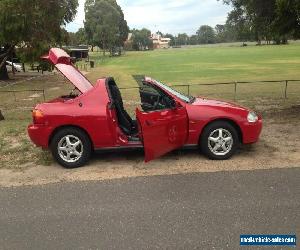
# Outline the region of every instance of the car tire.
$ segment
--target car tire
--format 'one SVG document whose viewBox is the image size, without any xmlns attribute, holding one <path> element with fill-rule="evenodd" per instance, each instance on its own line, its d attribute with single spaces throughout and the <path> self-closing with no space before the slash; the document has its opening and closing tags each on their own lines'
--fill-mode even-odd
<svg viewBox="0 0 300 250">
<path fill-rule="evenodd" d="M 201 136 L 200 141 L 200 148 L 203 153 L 210 159 L 215 160 L 226 160 L 232 157 L 238 148 L 240 143 L 239 137 L 236 128 L 229 123 L 225 121 L 218 121 L 208 125 L 204 130 Z"/>
<path fill-rule="evenodd" d="M 52 139 L 50 147 L 53 156 L 56 161 L 62 166 L 69 169 L 81 167 L 85 165 L 89 160 L 91 155 L 92 149 L 91 142 L 89 138 L 84 131 L 76 128 L 65 128 L 60 130 L 56 133 Z"/>
</svg>

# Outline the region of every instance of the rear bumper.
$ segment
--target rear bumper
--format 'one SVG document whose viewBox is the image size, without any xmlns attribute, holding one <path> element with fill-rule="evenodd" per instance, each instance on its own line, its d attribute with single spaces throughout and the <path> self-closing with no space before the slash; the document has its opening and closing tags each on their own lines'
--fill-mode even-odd
<svg viewBox="0 0 300 250">
<path fill-rule="evenodd" d="M 244 123 L 242 127 L 243 139 L 243 143 L 246 144 L 250 144 L 255 143 L 258 141 L 262 130 L 263 124 L 261 117 L 260 117 L 258 121 L 255 123 L 247 123 L 249 122 Z"/>
<path fill-rule="evenodd" d="M 43 125 L 36 125 L 32 124 L 28 126 L 28 134 L 30 138 L 35 145 L 39 147 L 45 148 L 45 149 L 49 147 L 49 137 L 51 133 L 52 129 L 47 126 Z"/>
</svg>

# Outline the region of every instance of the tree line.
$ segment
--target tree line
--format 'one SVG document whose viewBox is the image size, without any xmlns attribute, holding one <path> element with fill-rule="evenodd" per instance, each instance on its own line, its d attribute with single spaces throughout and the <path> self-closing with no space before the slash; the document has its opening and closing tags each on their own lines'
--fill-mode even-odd
<svg viewBox="0 0 300 250">
<path fill-rule="evenodd" d="M 164 36 L 171 38 L 171 45 L 185 45 L 206 44 L 230 42 L 238 42 L 255 41 L 260 45 L 264 40 L 268 44 L 274 43 L 277 44 L 286 44 L 289 39 L 300 39 L 300 0 L 222 0 L 224 4 L 232 6 L 232 11 L 229 13 L 225 24 L 219 24 L 214 27 L 206 25 L 200 27 L 194 35 L 189 36 L 185 33 L 174 36 L 167 34 Z"/>
<path fill-rule="evenodd" d="M 226 25 L 227 29 L 232 29 L 236 30 L 233 34 L 235 39 L 244 41 L 251 40 L 257 41 L 259 45 L 264 39 L 268 43 L 274 42 L 277 44 L 283 44 L 287 43 L 288 39 L 296 39 L 300 38 L 300 0 L 226 0 L 222 0 L 224 4 L 230 5 L 233 9 L 228 15 Z"/>
<path fill-rule="evenodd" d="M 164 34 L 158 31 L 160 35 L 171 39 L 170 46 L 194 45 L 233 42 L 240 42 L 255 41 L 260 44 L 264 41 L 268 44 L 274 43 L 277 44 L 285 44 L 290 39 L 296 39 L 300 38 L 300 0 L 294 0 L 222 0 L 224 4 L 232 6 L 232 11 L 229 13 L 225 24 L 219 24 L 214 27 L 207 25 L 200 26 L 195 34 L 189 36 L 186 32 L 175 35 L 168 33 Z M 153 46 L 152 40 L 150 39 L 151 31 L 145 28 L 139 30 L 135 29 L 128 31 L 132 34 L 130 44 L 125 44 L 126 49 L 138 50 L 151 49 Z M 94 43 L 91 37 L 91 33 L 87 33 L 87 28 L 92 20 L 87 18 L 85 28 L 80 30 L 75 34 L 71 34 L 75 39 L 74 40 L 89 43 L 96 46 L 96 41 L 102 37 L 94 33 Z M 91 15 L 91 12 L 97 12 L 95 4 L 91 11 L 86 7 L 86 16 Z M 126 29 L 123 29 L 123 39 L 125 39 Z M 104 44 L 98 44 L 98 47 L 105 48 Z M 117 45 L 114 43 L 110 43 L 111 47 Z M 122 45 L 122 41 L 118 44 Z M 94 0 L 93 2 L 98 2 Z"/>
<path fill-rule="evenodd" d="M 24 62 L 33 62 L 50 48 L 54 46 L 88 44 L 92 49 L 96 46 L 102 49 L 104 54 L 108 51 L 112 52 L 115 47 L 122 47 L 131 32 L 130 49 L 139 50 L 150 49 L 154 46 L 150 37 L 152 32 L 147 29 L 129 29 L 122 10 L 115 0 L 85 0 L 85 18 L 84 27 L 74 34 L 65 30 L 65 25 L 73 20 L 77 12 L 78 0 L 1 0 L 0 7 L 0 79 L 7 79 L 8 75 L 5 66 L 5 61 L 17 52 L 17 56 Z M 183 33 L 175 35 L 159 33 L 164 37 L 170 38 L 170 45 L 174 46 L 219 43 L 241 41 L 256 41 L 259 45 L 263 40 L 268 43 L 285 44 L 290 39 L 300 39 L 300 0 L 218 0 L 232 7 L 225 24 L 219 24 L 214 27 L 206 25 L 201 26 L 194 35 Z"/>
<path fill-rule="evenodd" d="M 66 32 L 62 27 L 73 20 L 76 14 L 78 5 L 78 0 L 36 0 L 32 1 L 24 0 L 1 0 L 0 5 L 0 79 L 8 79 L 8 76 L 5 64 L 7 60 L 12 58 L 17 52 L 17 55 L 23 62 L 35 60 L 48 50 L 50 46 L 58 46 L 63 44 L 64 35 Z"/>
<path fill-rule="evenodd" d="M 75 43 L 77 44 L 84 43 L 92 46 L 97 46 L 103 49 L 104 53 L 116 46 L 123 46 L 124 41 L 127 39 L 129 29 L 122 10 L 115 0 L 86 0 L 85 5 L 85 19 L 84 28 L 73 34 L 66 31 L 64 26 L 74 20 L 77 10 L 78 4 L 78 0 L 34 0 L 30 1 L 26 0 L 0 0 L 0 79 L 8 79 L 5 63 L 8 59 L 12 59 L 15 55 L 24 62 L 33 62 L 39 59 L 42 54 L 47 52 L 52 47 L 56 46 L 60 47 L 64 45 Z"/>
</svg>

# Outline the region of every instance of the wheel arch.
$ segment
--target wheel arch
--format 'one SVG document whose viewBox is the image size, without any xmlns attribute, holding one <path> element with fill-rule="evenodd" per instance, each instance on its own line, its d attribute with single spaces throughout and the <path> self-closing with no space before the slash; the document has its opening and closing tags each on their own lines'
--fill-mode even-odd
<svg viewBox="0 0 300 250">
<path fill-rule="evenodd" d="M 88 138 L 89 139 L 91 144 L 92 150 L 94 150 L 94 145 L 92 140 L 88 132 L 83 128 L 79 126 L 75 125 L 63 125 L 58 127 L 53 130 L 49 137 L 48 145 L 50 146 L 53 138 L 55 134 L 64 129 L 69 128 L 74 128 L 80 130 L 85 133 L 85 134 Z"/>
<path fill-rule="evenodd" d="M 219 122 L 226 122 L 233 126 L 236 130 L 237 131 L 240 143 L 244 142 L 243 141 L 243 135 L 241 127 L 239 126 L 237 122 L 229 118 L 218 118 L 210 121 L 204 126 L 199 136 L 199 139 L 198 144 L 200 143 L 203 133 L 208 126 L 214 123 Z"/>
</svg>

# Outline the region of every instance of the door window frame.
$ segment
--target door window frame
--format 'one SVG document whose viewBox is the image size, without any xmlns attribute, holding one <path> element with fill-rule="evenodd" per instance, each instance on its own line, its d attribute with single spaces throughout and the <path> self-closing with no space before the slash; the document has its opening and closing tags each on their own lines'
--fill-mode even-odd
<svg viewBox="0 0 300 250">
<path fill-rule="evenodd" d="M 158 92 L 160 95 L 161 93 L 160 97 L 162 97 L 162 95 L 165 97 L 169 98 L 172 103 L 173 101 L 174 105 L 172 107 L 170 103 L 170 107 L 167 107 L 163 109 L 160 109 L 148 111 L 141 111 L 144 113 L 150 113 L 163 111 L 172 110 L 176 108 L 176 99 L 168 93 L 159 87 L 150 83 L 145 80 L 143 80 L 142 83 L 144 85 L 147 87 L 151 88 Z M 142 88 L 141 85 L 140 87 L 139 85 L 139 92 Z M 142 105 L 142 101 L 141 99 L 141 103 Z"/>
</svg>

